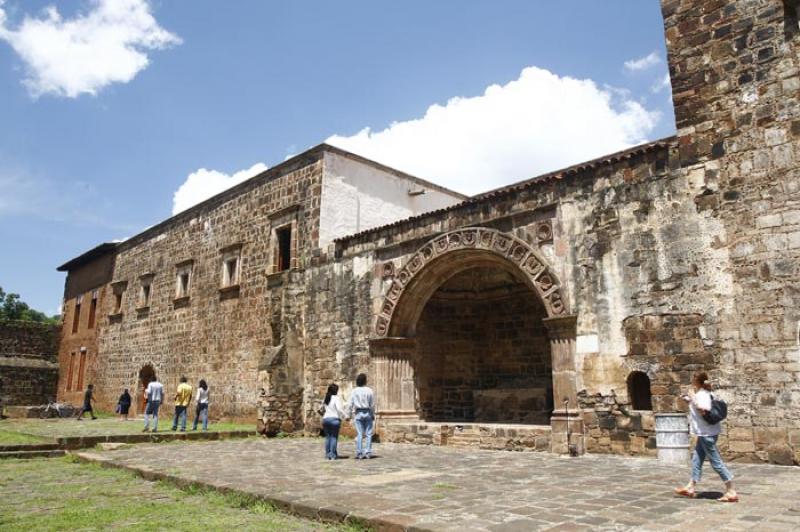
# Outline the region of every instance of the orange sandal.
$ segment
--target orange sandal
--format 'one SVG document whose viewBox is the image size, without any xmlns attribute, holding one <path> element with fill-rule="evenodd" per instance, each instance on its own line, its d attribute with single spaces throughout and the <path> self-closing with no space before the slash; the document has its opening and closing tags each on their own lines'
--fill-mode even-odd
<svg viewBox="0 0 800 532">
<path fill-rule="evenodd" d="M 675 492 L 676 495 L 689 498 L 694 498 L 696 497 L 696 493 L 685 488 L 675 488 L 674 492 Z"/>
<path fill-rule="evenodd" d="M 739 498 L 738 495 L 730 496 L 728 495 L 724 495 L 716 500 L 719 502 L 734 503 L 739 502 Z"/>
</svg>

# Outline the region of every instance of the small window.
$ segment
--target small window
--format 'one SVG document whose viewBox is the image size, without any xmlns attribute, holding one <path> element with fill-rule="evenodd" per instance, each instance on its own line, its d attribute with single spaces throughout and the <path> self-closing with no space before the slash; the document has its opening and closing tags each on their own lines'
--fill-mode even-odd
<svg viewBox="0 0 800 532">
<path fill-rule="evenodd" d="M 81 295 L 76 298 L 75 308 L 74 313 L 72 325 L 72 333 L 74 334 L 78 332 L 81 310 L 83 296 Z"/>
<path fill-rule="evenodd" d="M 652 410 L 652 404 L 651 385 L 649 377 L 643 372 L 635 371 L 628 376 L 628 393 L 634 410 Z"/>
<path fill-rule="evenodd" d="M 292 236 L 291 225 L 277 229 L 276 232 L 277 245 L 276 252 L 277 256 L 276 261 L 276 272 L 279 272 L 287 270 L 291 268 L 292 250 Z"/>
<path fill-rule="evenodd" d="M 75 358 L 75 352 L 70 353 L 69 366 L 67 376 L 66 391 L 71 391 L 72 389 Z"/>
<path fill-rule="evenodd" d="M 239 255 L 234 256 L 226 256 L 223 261 L 222 284 L 223 287 L 231 287 L 239 284 Z"/>
<path fill-rule="evenodd" d="M 190 294 L 192 271 L 192 262 L 182 263 L 177 266 L 176 275 L 176 299 L 187 298 Z"/>
<path fill-rule="evenodd" d="M 152 275 L 142 276 L 141 281 L 139 308 L 145 309 L 149 307 L 151 303 L 152 295 L 152 282 L 153 278 Z"/>
<path fill-rule="evenodd" d="M 783 0 L 784 10 L 784 36 L 786 40 L 792 40 L 800 31 L 800 18 L 798 18 L 798 13 L 800 10 L 800 0 Z"/>
<path fill-rule="evenodd" d="M 92 292 L 92 298 L 90 304 L 89 314 L 88 321 L 88 328 L 90 329 L 94 328 L 96 319 L 97 304 L 98 300 L 98 291 L 96 290 Z"/>
<path fill-rule="evenodd" d="M 117 292 L 119 293 L 114 293 L 114 314 L 118 314 L 121 313 L 122 309 L 123 297 L 123 292 Z"/>
<path fill-rule="evenodd" d="M 113 298 L 113 310 L 112 315 L 118 315 L 122 313 L 123 306 L 124 300 L 124 294 L 126 290 L 127 286 L 127 281 L 118 281 L 113 283 L 112 282 Z"/>
</svg>

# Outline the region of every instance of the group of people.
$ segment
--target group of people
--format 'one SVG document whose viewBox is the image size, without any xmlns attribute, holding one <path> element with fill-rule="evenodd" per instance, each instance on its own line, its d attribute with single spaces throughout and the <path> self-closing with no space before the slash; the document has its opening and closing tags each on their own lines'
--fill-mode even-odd
<svg viewBox="0 0 800 532">
<path fill-rule="evenodd" d="M 180 383 L 174 396 L 175 408 L 172 430 L 177 430 L 180 422 L 180 431 L 185 433 L 187 422 L 188 410 L 194 395 L 196 404 L 196 410 L 192 430 L 197 430 L 198 424 L 202 422 L 202 430 L 207 431 L 208 425 L 209 391 L 207 383 L 203 378 L 199 381 L 196 393 L 185 376 L 180 378 Z M 152 418 L 153 424 L 152 432 L 157 432 L 158 424 L 158 413 L 164 397 L 164 387 L 154 375 L 152 382 L 148 384 L 145 391 L 146 399 L 144 432 L 150 431 L 150 423 Z M 122 421 L 127 421 L 132 403 L 132 398 L 127 387 L 117 401 L 116 412 Z M 93 408 L 93 398 L 94 388 L 93 384 L 89 384 L 84 394 L 84 403 L 77 418 L 78 422 L 83 419 L 84 414 L 90 414 L 92 420 L 96 419 Z"/>
<path fill-rule="evenodd" d="M 196 410 L 192 430 L 197 430 L 198 423 L 202 422 L 202 429 L 206 432 L 208 425 L 209 391 L 207 383 L 203 378 L 199 381 L 196 393 L 186 377 L 182 375 L 174 397 L 175 407 L 173 419 L 172 430 L 176 431 L 180 422 L 180 431 L 185 433 L 189 407 L 194 395 L 196 404 Z M 157 432 L 158 426 L 158 413 L 164 397 L 164 385 L 158 381 L 157 377 L 153 375 L 153 379 L 145 388 L 146 402 L 143 432 L 149 432 L 151 419 L 153 423 L 152 432 Z"/>
<path fill-rule="evenodd" d="M 352 419 L 357 432 L 356 443 L 356 459 L 372 459 L 372 440 L 375 416 L 375 395 L 372 389 L 367 386 L 367 376 L 362 373 L 357 376 L 356 387 L 351 394 L 349 401 L 345 404 L 339 394 L 339 388 L 337 384 L 329 384 L 323 403 L 317 411 L 322 417 L 322 426 L 325 437 L 325 455 L 328 460 L 338 460 L 338 438 L 342 422 L 346 419 Z"/>
</svg>

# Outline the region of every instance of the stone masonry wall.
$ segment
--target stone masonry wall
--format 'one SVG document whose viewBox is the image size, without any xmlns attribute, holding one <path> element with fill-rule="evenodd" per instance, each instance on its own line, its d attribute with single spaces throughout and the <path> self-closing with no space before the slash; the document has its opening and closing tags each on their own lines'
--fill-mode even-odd
<svg viewBox="0 0 800 532">
<path fill-rule="evenodd" d="M 99 388 L 114 391 L 103 398 L 109 402 L 126 387 L 139 398 L 138 370 L 151 363 L 166 390 L 167 406 L 183 374 L 193 383 L 204 377 L 210 388 L 212 417 L 255 419 L 262 387 L 268 396 L 297 394 L 302 384 L 300 376 L 287 376 L 280 382 L 267 378 L 277 357 L 286 365 L 299 357 L 302 370 L 302 315 L 293 311 L 292 303 L 300 299 L 302 294 L 280 288 L 292 284 L 292 276 L 310 264 L 318 233 L 321 161 L 302 161 L 280 175 L 246 182 L 247 192 L 219 197 L 184 215 L 120 245 L 113 277 L 114 283 L 126 283 L 121 311 L 111 316 L 101 335 L 100 348 L 102 355 L 94 377 Z M 293 270 L 274 274 L 275 227 L 293 223 Z M 223 260 L 239 256 L 238 281 L 223 287 Z M 177 297 L 177 272 L 190 270 L 190 285 L 187 297 Z M 146 280 L 151 282 L 149 306 L 142 301 L 141 286 Z M 104 317 L 112 314 L 112 297 L 103 310 Z M 286 358 L 286 351 L 296 351 Z"/>
<path fill-rule="evenodd" d="M 8 321 L 0 323 L 0 406 L 21 405 L 39 405 L 55 398 L 58 375 L 57 355 L 59 326 L 47 325 L 31 322 Z"/>
<path fill-rule="evenodd" d="M 719 369 L 711 375 L 737 412 L 728 421 L 729 453 L 787 464 L 800 462 L 800 345 L 798 341 L 800 314 L 800 199 L 800 65 L 796 2 L 779 0 L 662 0 L 681 159 L 698 191 L 695 201 L 700 209 L 720 222 L 724 230 L 715 238 L 714 246 L 729 249 L 733 300 L 720 314 L 715 338 L 721 347 Z"/>
</svg>

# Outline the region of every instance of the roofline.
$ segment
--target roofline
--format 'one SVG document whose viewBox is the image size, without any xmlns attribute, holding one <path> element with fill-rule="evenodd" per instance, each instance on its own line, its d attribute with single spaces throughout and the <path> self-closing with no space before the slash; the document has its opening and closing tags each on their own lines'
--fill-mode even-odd
<svg viewBox="0 0 800 532">
<path fill-rule="evenodd" d="M 105 242 L 68 261 L 57 268 L 57 271 L 64 272 L 71 271 L 95 259 L 115 251 L 118 245 L 117 243 L 109 242 Z"/>
<path fill-rule="evenodd" d="M 443 186 L 407 173 L 376 161 L 326 143 L 318 145 L 328 152 L 343 156 L 360 163 L 372 166 L 378 169 L 405 179 L 407 179 L 427 188 L 431 188 L 444 193 L 455 196 L 461 199 L 469 199 L 468 195 L 453 190 Z"/>
<path fill-rule="evenodd" d="M 438 215 L 457 210 L 485 199 L 517 192 L 549 181 L 562 179 L 577 174 L 586 170 L 595 169 L 602 166 L 609 165 L 660 149 L 664 149 L 677 142 L 677 135 L 667 137 L 642 144 L 601 157 L 584 162 L 491 190 L 469 197 L 463 201 L 447 207 L 427 212 L 387 224 L 335 239 L 333 243 L 344 244 L 352 240 L 389 228 L 413 222 L 429 216 Z"/>
</svg>

